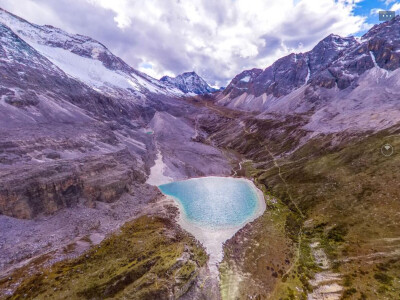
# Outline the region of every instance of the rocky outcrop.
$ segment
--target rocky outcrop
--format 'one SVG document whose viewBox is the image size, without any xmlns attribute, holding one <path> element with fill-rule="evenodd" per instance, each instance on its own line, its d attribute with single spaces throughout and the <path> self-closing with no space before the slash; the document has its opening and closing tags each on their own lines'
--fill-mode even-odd
<svg viewBox="0 0 400 300">
<path fill-rule="evenodd" d="M 242 90 L 246 90 L 253 85 L 254 80 L 263 72 L 263 70 L 255 68 L 250 70 L 246 70 L 239 74 L 234 77 L 228 86 L 224 89 L 221 91 L 226 95 L 230 94 L 232 98 L 239 96 L 242 94 Z"/>
<path fill-rule="evenodd" d="M 11 217 L 31 219 L 42 213 L 47 214 L 52 213 L 60 209 L 75 206 L 79 201 L 90 207 L 96 206 L 95 201 L 110 202 L 116 201 L 124 193 L 133 193 L 132 184 L 146 181 L 143 173 L 137 170 L 137 165 L 126 149 L 118 152 L 100 156 L 88 157 L 75 161 L 64 160 L 41 164 L 28 164 L 16 167 L 12 166 L 1 172 L 0 179 L 2 183 L 0 187 L 0 213 Z"/>
<path fill-rule="evenodd" d="M 362 38 L 362 41 L 368 45 L 368 50 L 372 52 L 374 56 L 375 61 L 378 66 L 386 70 L 394 70 L 400 67 L 400 16 L 396 16 L 395 18 L 390 21 L 376 25 L 369 30 Z"/>
</svg>

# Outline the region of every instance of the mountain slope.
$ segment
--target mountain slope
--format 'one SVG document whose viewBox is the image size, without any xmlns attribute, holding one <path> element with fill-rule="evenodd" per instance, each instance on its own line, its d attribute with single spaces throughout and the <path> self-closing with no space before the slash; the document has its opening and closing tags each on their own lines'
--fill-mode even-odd
<svg viewBox="0 0 400 300">
<path fill-rule="evenodd" d="M 293 115 L 303 115 L 310 123 L 304 127 L 311 131 L 332 132 L 346 130 L 376 130 L 383 129 L 395 124 L 400 120 L 398 99 L 399 93 L 400 40 L 398 32 L 400 27 L 400 16 L 392 20 L 375 26 L 359 40 L 351 37 L 347 38 L 331 35 L 320 42 L 309 52 L 297 54 L 292 54 L 280 59 L 264 70 L 256 69 L 245 71 L 235 77 L 224 91 L 217 96 L 216 100 L 218 104 L 243 110 L 262 112 L 262 114 Z"/>
<path fill-rule="evenodd" d="M 78 82 L 72 79 L 60 69 L 20 38 L 6 26 L 0 23 L 0 51 L 1 53 L 0 60 L 2 80 L 1 85 L 1 96 L 2 100 L 0 113 L 2 117 L 0 121 L 2 128 L 15 128 L 16 125 L 25 127 L 33 125 L 31 124 L 54 122 L 72 122 L 93 123 L 96 121 L 88 115 L 82 108 L 90 106 L 91 100 L 95 93 Z M 80 105 L 79 97 L 83 97 L 86 93 L 87 99 L 85 104 Z"/>
<path fill-rule="evenodd" d="M 166 83 L 170 86 L 175 87 L 185 93 L 191 93 L 200 95 L 201 94 L 205 94 L 214 92 L 216 90 L 208 85 L 203 79 L 194 72 L 187 72 L 182 74 L 181 74 L 174 78 L 167 76 L 163 77 L 159 80 Z"/>
<path fill-rule="evenodd" d="M 15 33 L 19 35 L 29 44 L 52 62 L 70 76 L 83 82 L 93 88 L 114 96 L 118 96 L 121 93 L 126 96 L 137 97 L 147 93 L 154 93 L 178 96 L 182 93 L 177 89 L 165 85 L 161 82 L 132 68 L 122 60 L 111 53 L 105 46 L 91 38 L 76 34 L 70 34 L 60 29 L 48 25 L 42 26 L 35 25 L 4 10 L 0 9 L 0 22 L 10 27 Z"/>
<path fill-rule="evenodd" d="M 0 110 L 1 140 L 0 162 L 2 166 L 0 176 L 2 183 L 0 190 L 0 213 L 19 218 L 32 218 L 41 213 L 49 213 L 76 203 L 79 197 L 86 194 L 90 202 L 96 198 L 110 201 L 125 190 L 123 177 L 126 184 L 133 176 L 142 181 L 144 176 L 139 167 L 145 165 L 141 157 L 145 154 L 144 134 L 131 132 L 131 137 L 135 136 L 136 144 L 129 147 L 125 147 L 107 124 L 111 120 L 120 124 L 120 128 L 133 127 L 133 122 L 127 121 L 127 115 L 138 120 L 144 108 L 132 102 L 122 103 L 116 99 L 109 98 L 91 89 L 82 83 L 73 79 L 19 37 L 6 26 L 0 23 L 0 32 L 1 54 L 0 58 L 1 92 Z M 98 182 L 86 175 L 99 167 L 99 159 L 102 155 L 102 166 L 109 166 L 109 171 L 98 169 Z M 116 193 L 107 196 L 106 190 L 112 188 Z M 119 187 L 115 186 L 116 177 L 122 180 Z M 79 165 L 86 160 L 85 168 Z M 97 195 L 92 194 L 92 189 L 97 191 Z M 107 174 L 107 178 L 99 179 Z"/>
<path fill-rule="evenodd" d="M 256 69 L 245 71 L 235 77 L 225 90 L 224 95 L 230 94 L 231 98 L 237 97 L 246 92 L 258 97 L 264 94 L 271 95 L 278 98 L 286 95 L 298 88 L 306 84 L 315 77 L 318 72 L 326 68 L 331 62 L 335 60 L 347 49 L 352 47 L 357 41 L 353 38 L 342 38 L 332 34 L 320 42 L 310 51 L 306 53 L 295 54 L 291 54 L 276 61 L 275 63 L 263 70 Z"/>
</svg>

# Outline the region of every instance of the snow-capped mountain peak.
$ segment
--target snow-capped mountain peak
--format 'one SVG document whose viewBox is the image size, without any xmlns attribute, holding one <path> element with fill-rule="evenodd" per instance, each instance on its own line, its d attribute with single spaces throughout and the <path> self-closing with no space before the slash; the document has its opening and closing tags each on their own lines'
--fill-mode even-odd
<svg viewBox="0 0 400 300">
<path fill-rule="evenodd" d="M 48 25 L 41 26 L 33 24 L 0 8 L 0 23 L 4 24 L 10 28 L 25 41 L 67 74 L 72 77 L 79 80 L 97 90 L 111 95 L 140 96 L 149 93 L 156 93 L 177 96 L 182 95 L 181 91 L 173 87 L 166 85 L 159 81 L 132 68 L 120 58 L 116 56 L 101 43 L 89 37 L 77 34 L 70 34 L 58 28 Z"/>
<path fill-rule="evenodd" d="M 203 79 L 193 71 L 191 72 L 186 72 L 181 74 L 174 78 L 167 76 L 163 76 L 160 81 L 164 82 L 171 86 L 175 87 L 185 93 L 199 94 L 203 94 L 210 93 L 215 91 L 215 89 L 209 86 L 205 80 Z"/>
</svg>

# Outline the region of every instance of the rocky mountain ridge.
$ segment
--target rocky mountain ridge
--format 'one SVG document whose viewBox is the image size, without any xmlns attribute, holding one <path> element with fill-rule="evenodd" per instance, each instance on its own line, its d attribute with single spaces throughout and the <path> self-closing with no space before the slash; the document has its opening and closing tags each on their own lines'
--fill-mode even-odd
<svg viewBox="0 0 400 300">
<path fill-rule="evenodd" d="M 0 8 L 0 22 L 6 25 L 42 55 L 70 76 L 101 92 L 115 96 L 122 95 L 126 97 L 142 97 L 146 94 L 151 93 L 178 96 L 182 94 L 178 89 L 165 85 L 161 82 L 147 75 L 136 70 L 131 67 L 121 59 L 113 54 L 101 43 L 89 37 L 77 34 L 70 34 L 60 29 L 48 25 L 40 26 L 31 23 Z"/>
<path fill-rule="evenodd" d="M 331 35 L 322 40 L 309 52 L 297 54 L 291 54 L 278 60 L 264 70 L 258 69 L 247 70 L 239 74 L 234 78 L 223 92 L 216 96 L 216 104 L 242 110 L 258 112 L 265 116 L 272 115 L 284 117 L 290 115 L 303 116 L 307 121 L 305 129 L 318 132 L 339 132 L 345 130 L 362 131 L 383 129 L 397 123 L 400 119 L 400 115 L 395 113 L 399 108 L 398 98 L 399 94 L 400 40 L 399 36 L 400 20 L 399 16 L 392 20 L 375 26 L 359 39 L 353 37 L 343 38 L 336 35 Z"/>
<path fill-rule="evenodd" d="M 278 98 L 286 95 L 313 80 L 317 75 L 317 73 L 324 69 L 341 55 L 346 49 L 350 48 L 358 42 L 353 38 L 342 38 L 336 35 L 331 34 L 320 42 L 310 51 L 306 53 L 295 54 L 293 53 L 278 60 L 270 66 L 263 70 L 259 69 L 247 70 L 239 74 L 233 79 L 224 92 L 225 95 L 230 94 L 234 97 L 241 96 L 245 91 L 257 97 L 265 93 Z"/>
</svg>

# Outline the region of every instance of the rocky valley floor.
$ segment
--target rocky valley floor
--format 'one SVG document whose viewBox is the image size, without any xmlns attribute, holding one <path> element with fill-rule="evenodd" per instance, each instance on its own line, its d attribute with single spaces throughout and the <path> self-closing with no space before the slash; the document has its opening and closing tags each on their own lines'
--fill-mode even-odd
<svg viewBox="0 0 400 300">
<path fill-rule="evenodd" d="M 13 299 L 24 297 L 39 299 L 50 297 L 57 299 L 125 298 L 128 294 L 133 299 L 172 298 L 193 299 L 247 299 L 323 299 L 395 299 L 399 294 L 399 277 L 398 215 L 389 212 L 398 210 L 395 167 L 397 156 L 386 158 L 378 152 L 382 143 L 389 142 L 396 147 L 400 146 L 396 127 L 373 135 L 319 136 L 305 140 L 306 133 L 293 131 L 302 119 L 288 120 L 278 125 L 273 121 L 257 120 L 250 114 L 243 114 L 238 121 L 236 111 L 219 107 L 201 98 L 182 100 L 191 107 L 193 113 L 189 117 L 170 112 L 157 113 L 148 124 L 150 144 L 156 145 L 164 158 L 164 174 L 173 180 L 208 175 L 233 175 L 246 177 L 252 180 L 264 191 L 267 208 L 264 215 L 242 229 L 225 245 L 225 255 L 220 267 L 220 278 L 212 278 L 207 268 L 207 255 L 198 243 L 175 225 L 176 208 L 165 202 L 158 189 L 141 180 L 129 182 L 129 188 L 113 201 L 87 200 L 83 194 L 77 202 L 49 214 L 39 214 L 29 221 L 0 215 L 2 227 L 0 238 L 2 274 L 0 285 L 2 297 Z M 289 154 L 285 154 L 285 145 L 296 148 Z M 90 285 L 81 285 L 82 280 L 86 283 L 90 277 Z M 134 251 L 125 253 L 124 246 Z M 159 252 L 153 252 L 154 242 Z"/>
</svg>

